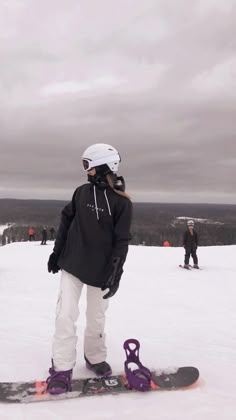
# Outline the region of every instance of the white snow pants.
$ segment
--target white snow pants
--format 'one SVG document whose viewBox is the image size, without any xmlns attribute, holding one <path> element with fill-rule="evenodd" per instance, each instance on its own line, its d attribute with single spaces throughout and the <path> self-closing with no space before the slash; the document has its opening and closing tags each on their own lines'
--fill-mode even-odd
<svg viewBox="0 0 236 420">
<path fill-rule="evenodd" d="M 57 305 L 56 312 L 55 333 L 54 333 L 52 354 L 55 370 L 60 371 L 72 369 L 75 365 L 76 361 L 76 346 L 77 342 L 76 329 L 76 324 L 79 314 L 79 301 L 84 284 L 79 279 L 62 269 L 60 288 Z M 84 337 L 84 353 L 89 361 L 93 364 L 101 362 L 106 360 L 107 348 L 106 350 L 104 327 L 105 329 L 105 313 L 108 307 L 108 299 L 103 299 L 104 294 L 99 287 L 87 286 L 87 294 L 86 327 Z"/>
</svg>

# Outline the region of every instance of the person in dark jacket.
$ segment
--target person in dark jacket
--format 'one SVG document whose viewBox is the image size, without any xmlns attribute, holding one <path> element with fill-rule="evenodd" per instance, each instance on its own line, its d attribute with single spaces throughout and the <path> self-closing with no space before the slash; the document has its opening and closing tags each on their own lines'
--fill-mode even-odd
<svg viewBox="0 0 236 420">
<path fill-rule="evenodd" d="M 100 376 L 109 376 L 112 372 L 111 367 L 106 361 L 107 351 L 105 341 L 105 313 L 108 307 L 109 300 L 118 290 L 128 250 L 128 243 L 130 239 L 130 229 L 132 214 L 132 204 L 125 191 L 124 178 L 116 176 L 120 160 L 119 154 L 115 148 L 106 144 L 94 144 L 86 149 L 82 157 L 83 166 L 87 173 L 89 182 L 77 188 L 74 193 L 71 202 L 62 210 L 61 221 L 57 234 L 53 251 L 49 258 L 48 265 L 48 272 L 56 273 L 61 269 L 61 283 L 57 307 L 56 325 L 53 343 L 52 358 L 52 366 L 49 370 L 50 375 L 47 381 L 47 388 L 49 393 L 54 394 L 70 391 L 71 387 L 72 370 L 76 362 L 76 322 L 79 314 L 78 305 L 83 286 L 87 284 L 87 323 L 84 338 L 84 356 L 87 367 Z"/>
<path fill-rule="evenodd" d="M 190 256 L 192 256 L 194 264 L 194 268 L 199 269 L 198 262 L 198 258 L 196 253 L 198 245 L 198 235 L 196 231 L 194 229 L 194 221 L 192 220 L 188 220 L 187 223 L 187 229 L 183 237 L 183 245 L 185 249 L 185 255 L 184 268 L 189 269 L 189 264 Z"/>
<path fill-rule="evenodd" d="M 49 229 L 50 235 L 50 240 L 54 240 L 55 238 L 55 229 L 53 226 Z"/>
<path fill-rule="evenodd" d="M 41 245 L 46 245 L 46 244 L 48 237 L 47 233 L 47 229 L 44 227 L 41 233 L 42 234 L 42 238 Z"/>
</svg>

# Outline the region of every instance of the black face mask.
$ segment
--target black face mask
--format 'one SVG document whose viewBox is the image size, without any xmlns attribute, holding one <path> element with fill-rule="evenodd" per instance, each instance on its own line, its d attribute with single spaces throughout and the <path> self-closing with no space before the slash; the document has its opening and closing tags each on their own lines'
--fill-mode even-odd
<svg viewBox="0 0 236 420">
<path fill-rule="evenodd" d="M 112 173 L 109 167 L 105 164 L 97 167 L 95 167 L 96 171 L 96 173 L 94 176 L 88 175 L 88 181 L 94 184 L 104 183 L 108 184 L 106 177 L 107 174 L 112 174 Z"/>
<path fill-rule="evenodd" d="M 106 175 L 110 174 L 109 175 L 116 190 L 125 191 L 125 181 L 123 177 L 124 176 L 118 176 L 110 170 L 110 168 L 105 164 L 94 168 L 96 169 L 96 173 L 94 176 L 88 175 L 88 181 L 96 185 L 103 184 L 109 185 L 107 179 L 106 180 Z"/>
<path fill-rule="evenodd" d="M 108 184 L 106 178 L 101 176 L 97 174 L 93 175 L 95 176 L 89 175 L 88 176 L 88 181 L 92 183 L 97 185 L 103 183 L 104 183 Z"/>
</svg>

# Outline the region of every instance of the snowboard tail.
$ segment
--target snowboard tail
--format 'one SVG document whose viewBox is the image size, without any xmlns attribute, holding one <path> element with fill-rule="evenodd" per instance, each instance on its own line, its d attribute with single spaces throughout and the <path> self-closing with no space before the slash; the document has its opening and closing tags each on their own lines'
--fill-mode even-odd
<svg viewBox="0 0 236 420">
<path fill-rule="evenodd" d="M 62 400 L 66 399 L 75 398 L 98 395 L 109 395 L 120 393 L 128 393 L 134 391 L 129 389 L 125 375 L 114 375 L 106 378 L 96 378 L 74 379 L 72 381 L 72 391 L 58 395 L 52 395 L 48 393 L 46 389 L 47 385 L 46 382 L 37 381 L 27 382 L 14 382 L 0 383 L 0 402 L 9 403 L 26 403 L 44 401 Z M 197 368 L 193 367 L 180 367 L 171 372 L 167 370 L 157 371 L 153 371 L 150 391 L 171 390 L 179 389 L 189 387 L 195 383 L 199 377 L 199 372 Z"/>
</svg>

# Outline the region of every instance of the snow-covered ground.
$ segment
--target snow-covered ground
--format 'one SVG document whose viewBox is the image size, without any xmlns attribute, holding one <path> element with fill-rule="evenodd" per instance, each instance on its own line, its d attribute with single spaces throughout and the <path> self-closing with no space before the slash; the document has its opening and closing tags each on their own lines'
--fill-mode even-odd
<svg viewBox="0 0 236 420">
<path fill-rule="evenodd" d="M 182 221 L 193 220 L 198 223 L 213 224 L 222 225 L 225 223 L 215 221 L 208 219 L 199 218 L 186 216 L 178 216 L 180 217 L 176 217 L 177 222 L 178 221 Z M 176 224 L 176 221 L 175 222 Z"/>
<path fill-rule="evenodd" d="M 201 376 L 198 387 L 189 390 L 168 392 L 136 393 L 112 396 L 101 396 L 56 402 L 47 402 L 22 405 L 0 405 L 0 420 L 7 420 L 122 420 L 134 419 L 139 420 L 236 420 L 236 300 L 236 265 L 235 260 L 236 246 L 212 247 L 202 247 L 198 249 L 199 261 L 204 270 L 189 272 L 178 267 L 183 261 L 183 248 L 136 247 L 131 245 L 119 291 L 110 301 L 107 320 L 108 361 L 112 364 L 114 374 L 122 371 L 124 359 L 123 341 L 133 336 L 141 341 L 140 357 L 143 363 L 151 368 L 174 366 L 193 365 L 199 368 Z M 0 373 L 2 381 L 12 381 L 46 378 L 51 356 L 51 343 L 54 325 L 55 308 L 60 275 L 47 274 L 46 264 L 53 245 L 41 246 L 39 242 L 32 243 L 17 243 L 4 246 L 0 250 Z M 74 373 L 74 377 L 88 375 L 83 360 L 83 331 L 85 324 L 85 302 L 83 293 L 81 304 L 81 314 L 78 324 L 78 359 Z"/>
</svg>

